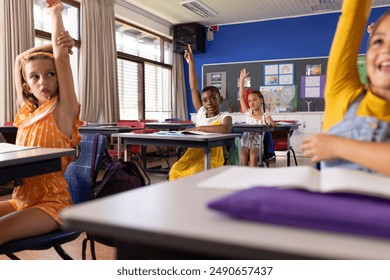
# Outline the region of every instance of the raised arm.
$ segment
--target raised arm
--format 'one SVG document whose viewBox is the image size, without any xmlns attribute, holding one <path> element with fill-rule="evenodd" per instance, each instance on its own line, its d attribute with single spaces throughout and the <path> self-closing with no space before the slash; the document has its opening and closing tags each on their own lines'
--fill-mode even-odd
<svg viewBox="0 0 390 280">
<path fill-rule="evenodd" d="M 325 131 L 335 124 L 341 121 L 349 105 L 358 95 L 362 93 L 364 86 L 360 81 L 357 66 L 357 57 L 370 11 L 372 0 L 359 1 L 353 0 L 343 0 L 342 13 L 340 17 L 332 44 L 327 67 L 325 93 L 325 112 L 323 130 Z"/>
<path fill-rule="evenodd" d="M 190 86 L 193 104 L 197 112 L 202 106 L 202 104 L 201 97 L 198 85 L 198 80 L 196 75 L 195 66 L 191 45 L 188 45 L 188 50 L 185 50 L 184 56 L 188 64 L 189 70 L 189 76 Z"/>
<path fill-rule="evenodd" d="M 52 41 L 54 60 L 57 74 L 59 90 L 59 103 L 57 108 L 61 115 L 65 117 L 65 119 L 74 119 L 77 115 L 79 111 L 79 107 L 75 92 L 70 62 L 69 51 L 68 47 L 58 42 L 65 33 L 62 17 L 63 5 L 59 0 L 46 0 L 47 7 L 47 11 L 51 18 L 53 30 L 52 35 Z"/>
<path fill-rule="evenodd" d="M 248 108 L 245 101 L 244 95 L 245 89 L 244 85 L 245 79 L 248 75 L 249 73 L 245 70 L 247 69 L 243 68 L 240 73 L 239 84 L 239 91 L 240 103 L 242 111 L 245 112 L 249 109 Z"/>
</svg>

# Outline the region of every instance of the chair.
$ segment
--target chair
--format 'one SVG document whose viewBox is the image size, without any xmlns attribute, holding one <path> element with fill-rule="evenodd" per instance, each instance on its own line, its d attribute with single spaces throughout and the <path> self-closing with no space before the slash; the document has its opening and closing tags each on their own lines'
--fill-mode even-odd
<svg viewBox="0 0 390 280">
<path fill-rule="evenodd" d="M 95 183 L 104 154 L 106 143 L 106 136 L 94 134 L 82 134 L 82 139 L 79 145 L 80 153 L 77 159 L 68 165 L 64 175 L 68 183 L 74 204 L 89 200 L 91 195 L 91 188 Z M 5 254 L 11 259 L 16 260 L 20 259 L 14 253 L 26 250 L 46 250 L 53 247 L 56 251 L 63 259 L 68 260 L 72 259 L 60 245 L 75 240 L 82 233 L 79 231 L 67 231 L 59 229 L 49 233 L 31 237 L 10 241 L 0 246 L 0 254 Z"/>
<path fill-rule="evenodd" d="M 2 134 L 4 138 L 7 143 L 15 144 L 16 142 L 16 140 L 17 132 L 3 132 Z M 10 127 L 14 126 L 13 123 L 13 121 L 5 121 L 3 125 L 6 127 Z"/>
<path fill-rule="evenodd" d="M 288 131 L 286 130 L 276 130 L 278 131 L 273 131 L 271 132 L 273 137 L 274 145 L 274 150 L 277 151 L 287 151 L 287 166 L 290 166 L 290 154 L 288 150 Z M 290 144 L 290 150 L 292 151 L 296 167 L 298 165 L 296 157 L 295 152 L 291 146 Z M 292 120 L 283 120 L 283 122 L 294 123 L 295 125 L 296 121 Z M 290 138 L 293 133 L 293 131 L 291 131 L 289 136 Z"/>
</svg>

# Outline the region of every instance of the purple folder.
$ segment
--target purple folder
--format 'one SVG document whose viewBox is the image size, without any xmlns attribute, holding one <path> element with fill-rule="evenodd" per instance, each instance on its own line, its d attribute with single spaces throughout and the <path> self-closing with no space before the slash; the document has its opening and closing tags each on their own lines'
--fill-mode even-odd
<svg viewBox="0 0 390 280">
<path fill-rule="evenodd" d="M 253 187 L 221 198 L 208 203 L 208 207 L 228 214 L 236 218 L 275 224 L 308 228 L 373 236 L 390 238 L 390 200 L 381 198 L 350 193 L 338 193 L 326 194 L 294 189 L 282 189 L 274 187 Z"/>
</svg>

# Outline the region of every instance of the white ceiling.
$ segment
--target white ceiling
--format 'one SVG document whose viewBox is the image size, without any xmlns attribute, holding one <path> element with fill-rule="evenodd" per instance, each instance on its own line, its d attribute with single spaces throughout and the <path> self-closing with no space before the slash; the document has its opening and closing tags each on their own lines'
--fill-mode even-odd
<svg viewBox="0 0 390 280">
<path fill-rule="evenodd" d="M 118 2 L 126 1 L 128 5 L 137 7 L 144 13 L 148 13 L 160 18 L 168 24 L 172 25 L 191 22 L 198 22 L 206 26 L 227 24 L 243 22 L 258 21 L 266 20 L 289 17 L 293 17 L 340 11 L 342 0 L 200 0 L 205 4 L 218 13 L 216 17 L 203 18 L 185 8 L 180 5 L 181 0 L 115 0 Z M 374 0 L 374 6 L 390 6 L 390 0 Z M 367 1 L 365 0 L 355 0 L 358 1 Z"/>
</svg>

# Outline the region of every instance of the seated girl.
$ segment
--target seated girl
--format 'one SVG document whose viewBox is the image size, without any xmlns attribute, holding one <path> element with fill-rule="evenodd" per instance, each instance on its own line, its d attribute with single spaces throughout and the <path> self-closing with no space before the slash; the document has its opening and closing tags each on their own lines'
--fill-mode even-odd
<svg viewBox="0 0 390 280">
<path fill-rule="evenodd" d="M 211 86 L 205 87 L 200 95 L 198 87 L 198 81 L 196 76 L 194 60 L 190 44 L 185 52 L 184 56 L 189 66 L 189 75 L 192 98 L 193 105 L 197 111 L 197 118 L 196 127 L 189 129 L 190 130 L 219 133 L 230 133 L 232 128 L 232 117 L 227 113 L 219 113 L 220 105 L 223 100 L 217 87 Z M 184 155 L 172 167 L 169 174 L 169 180 L 173 180 L 179 178 L 194 174 L 204 170 L 204 152 L 203 148 L 188 148 Z M 211 148 L 210 164 L 212 169 L 224 165 L 224 155 L 222 147 Z"/>
</svg>

